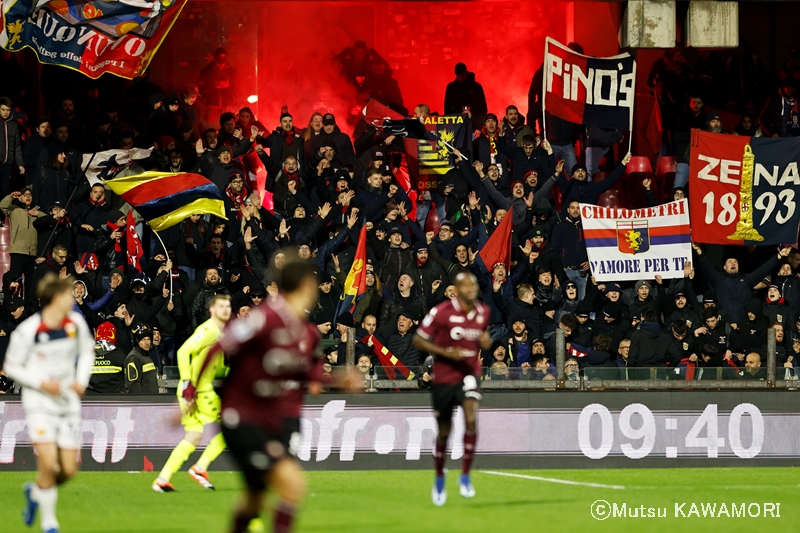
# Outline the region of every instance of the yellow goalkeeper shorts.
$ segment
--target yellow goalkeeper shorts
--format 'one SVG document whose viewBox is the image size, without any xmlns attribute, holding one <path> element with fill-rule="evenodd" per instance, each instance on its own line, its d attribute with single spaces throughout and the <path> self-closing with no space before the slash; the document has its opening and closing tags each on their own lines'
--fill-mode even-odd
<svg viewBox="0 0 800 533">
<path fill-rule="evenodd" d="M 182 415 L 181 422 L 186 432 L 202 432 L 205 425 L 219 421 L 221 402 L 219 396 L 213 391 L 207 391 L 205 392 L 199 392 L 193 406 L 190 408 L 183 398 L 179 398 Z"/>
</svg>

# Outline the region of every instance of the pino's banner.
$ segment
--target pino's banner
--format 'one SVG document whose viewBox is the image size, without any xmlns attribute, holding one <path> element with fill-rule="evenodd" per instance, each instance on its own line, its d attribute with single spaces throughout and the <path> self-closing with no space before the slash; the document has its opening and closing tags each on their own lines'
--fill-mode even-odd
<svg viewBox="0 0 800 533">
<path fill-rule="evenodd" d="M 580 204 L 583 231 L 592 274 L 598 282 L 633 280 L 652 280 L 658 275 L 666 279 L 683 277 L 685 263 L 692 260 L 691 233 L 689 217 L 689 207 L 686 199 L 649 208 L 633 209 L 607 208 L 589 204 Z"/>
<path fill-rule="evenodd" d="M 797 170 L 800 159 L 800 138 L 776 138 L 733 136 L 700 131 L 695 129 L 692 133 L 690 156 L 690 179 L 691 217 L 694 224 L 693 239 L 697 242 L 713 244 L 742 245 L 796 244 L 800 215 L 797 206 L 800 196 L 800 175 Z"/>
<path fill-rule="evenodd" d="M 93 79 L 107 73 L 130 79 L 140 75 L 146 68 L 185 4 L 186 0 L 160 0 L 156 1 L 138 0 L 17 0 L 2 3 L 0 45 L 5 50 L 18 51 L 26 47 L 33 49 L 41 63 L 60 65 L 83 73 Z"/>
<path fill-rule="evenodd" d="M 437 188 L 439 180 L 449 171 L 454 168 L 454 155 L 451 147 L 456 149 L 466 156 L 470 154 L 472 138 L 472 122 L 467 114 L 454 115 L 430 116 L 418 120 L 414 119 L 409 122 L 421 122 L 424 129 L 407 127 L 403 133 L 405 136 L 404 145 L 413 186 L 418 190 L 423 192 Z"/>
<path fill-rule="evenodd" d="M 569 122 L 600 127 L 605 129 L 627 131 L 632 129 L 636 66 L 634 58 L 627 53 L 607 58 L 590 57 L 575 52 L 549 37 L 546 39 L 542 96 L 543 108 L 551 114 Z"/>
</svg>

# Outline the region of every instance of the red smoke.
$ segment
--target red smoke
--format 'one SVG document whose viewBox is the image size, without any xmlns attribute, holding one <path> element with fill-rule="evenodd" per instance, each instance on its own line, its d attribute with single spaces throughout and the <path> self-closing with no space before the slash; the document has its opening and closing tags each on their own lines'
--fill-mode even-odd
<svg viewBox="0 0 800 533">
<path fill-rule="evenodd" d="M 363 40 L 388 62 L 402 91 L 405 107 L 412 111 L 416 104 L 427 103 L 433 111 L 442 112 L 445 86 L 454 79 L 453 68 L 458 61 L 464 62 L 483 86 L 491 112 L 502 115 L 509 104 L 516 104 L 524 115 L 527 109 L 527 93 L 533 73 L 541 65 L 545 35 L 566 41 L 566 6 L 559 2 L 475 2 L 471 3 L 401 2 L 224 2 L 190 2 L 151 65 L 154 75 L 163 85 L 178 87 L 195 77 L 204 64 L 202 55 L 221 45 L 227 48 L 229 58 L 245 81 L 240 89 L 241 106 L 247 105 L 248 95 L 258 95 L 258 101 L 250 105 L 261 122 L 271 130 L 277 126 L 281 106 L 287 104 L 294 117 L 296 126 L 305 127 L 315 109 L 333 112 L 340 127 L 348 134 L 353 130 L 346 123 L 346 116 L 359 108 L 354 89 L 339 73 L 333 56 L 358 40 Z"/>
</svg>

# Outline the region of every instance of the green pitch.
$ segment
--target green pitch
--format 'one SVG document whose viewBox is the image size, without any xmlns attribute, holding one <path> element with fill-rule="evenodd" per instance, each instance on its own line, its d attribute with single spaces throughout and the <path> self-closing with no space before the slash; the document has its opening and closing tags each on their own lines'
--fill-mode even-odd
<svg viewBox="0 0 800 533">
<path fill-rule="evenodd" d="M 329 533 L 560 532 L 592 531 L 617 533 L 694 531 L 734 533 L 775 532 L 797 532 L 800 528 L 800 468 L 688 468 L 682 469 L 549 470 L 543 471 L 515 470 L 493 474 L 478 470 L 472 475 L 477 494 L 473 500 L 462 499 L 458 493 L 455 471 L 447 478 L 448 500 L 443 508 L 435 508 L 430 502 L 431 471 L 309 472 L 309 496 L 299 518 L 296 531 L 303 533 Z M 225 533 L 240 487 L 238 474 L 211 472 L 217 491 L 204 491 L 182 471 L 172 479 L 179 493 L 157 494 L 150 490 L 153 473 L 82 473 L 59 493 L 58 512 L 62 533 Z M 31 531 L 22 525 L 20 513 L 23 502 L 21 484 L 33 478 L 33 473 L 0 473 L 0 532 L 38 531 L 38 523 Z M 645 518 L 629 516 L 644 513 Z"/>
</svg>

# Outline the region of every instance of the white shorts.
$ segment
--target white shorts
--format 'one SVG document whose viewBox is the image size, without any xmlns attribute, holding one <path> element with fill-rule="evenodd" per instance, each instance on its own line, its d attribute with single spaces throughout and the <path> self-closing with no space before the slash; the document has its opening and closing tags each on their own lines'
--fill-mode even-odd
<svg viewBox="0 0 800 533">
<path fill-rule="evenodd" d="M 79 413 L 59 415 L 44 413 L 33 413 L 26 416 L 28 434 L 32 443 L 36 444 L 43 443 L 56 443 L 59 448 L 64 449 L 76 450 L 80 448 L 82 433 L 82 420 Z"/>
</svg>

